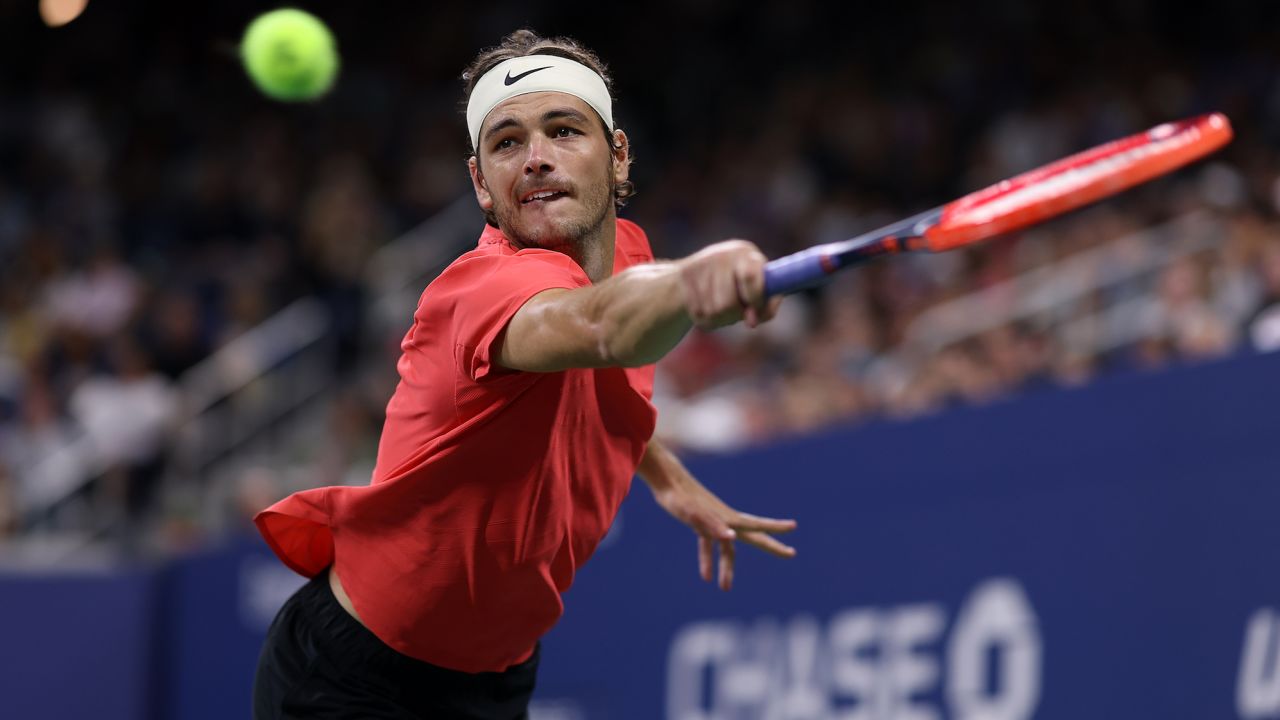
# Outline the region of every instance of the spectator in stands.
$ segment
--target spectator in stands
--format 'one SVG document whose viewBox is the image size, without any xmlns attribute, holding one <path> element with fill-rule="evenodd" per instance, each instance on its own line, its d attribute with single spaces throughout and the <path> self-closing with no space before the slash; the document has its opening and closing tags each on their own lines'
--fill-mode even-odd
<svg viewBox="0 0 1280 720">
<path fill-rule="evenodd" d="M 165 439 L 177 413 L 177 399 L 167 378 L 153 370 L 145 350 L 130 337 L 123 336 L 114 340 L 111 346 L 112 372 L 97 374 L 81 383 L 70 396 L 70 408 L 72 415 L 84 430 L 88 442 L 90 467 L 106 473 L 106 492 L 114 501 L 108 506 L 117 509 L 132 522 L 141 521 L 150 508 L 161 473 Z"/>
<path fill-rule="evenodd" d="M 71 272 L 50 282 L 45 291 L 46 316 L 55 328 L 99 339 L 113 336 L 129 323 L 137 306 L 140 294 L 139 282 L 134 272 L 122 262 L 111 246 L 100 246 L 83 270 Z"/>
<path fill-rule="evenodd" d="M 43 509 L 52 500 L 68 492 L 85 475 L 85 470 L 69 450 L 74 444 L 77 436 L 72 423 L 60 410 L 53 386 L 38 371 L 26 374 L 17 420 L 0 438 L 0 456 L 13 481 L 10 486 L 11 495 L 22 509 L 22 516 Z"/>
<path fill-rule="evenodd" d="M 168 290 L 160 293 L 155 300 L 153 309 L 140 329 L 144 346 L 151 350 L 156 370 L 171 380 L 176 380 L 185 372 L 209 354 L 211 347 L 207 338 L 202 335 L 204 324 L 201 319 L 197 300 L 191 292 L 183 290 Z"/>
<path fill-rule="evenodd" d="M 1270 352 L 1280 349 L 1280 240 L 1272 239 L 1263 249 L 1261 259 L 1262 297 L 1255 310 L 1250 314 L 1245 323 L 1246 333 L 1252 348 L 1262 352 Z"/>
<path fill-rule="evenodd" d="M 1179 358 L 1196 359 L 1220 355 L 1228 350 L 1232 341 L 1231 331 L 1208 302 L 1202 265 L 1185 256 L 1165 270 L 1159 281 L 1158 293 L 1148 304 L 1145 321 L 1148 334 L 1165 338 Z"/>
<path fill-rule="evenodd" d="M 0 464 L 0 541 L 16 535 L 20 528 L 19 523 L 19 514 L 17 502 L 13 488 L 12 477 L 4 466 Z"/>
</svg>

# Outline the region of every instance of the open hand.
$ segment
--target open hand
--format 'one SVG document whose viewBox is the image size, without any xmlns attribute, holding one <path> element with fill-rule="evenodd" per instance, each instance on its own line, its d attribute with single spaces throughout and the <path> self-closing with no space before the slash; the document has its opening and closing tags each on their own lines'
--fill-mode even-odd
<svg viewBox="0 0 1280 720">
<path fill-rule="evenodd" d="M 778 557 L 786 558 L 795 557 L 795 549 L 779 541 L 774 535 L 794 530 L 797 523 L 793 520 L 770 519 L 740 512 L 730 507 L 707 489 L 687 472 L 676 473 L 665 486 L 655 490 L 655 499 L 666 511 L 692 528 L 698 536 L 699 575 L 706 581 L 711 582 L 714 548 L 719 547 L 719 587 L 726 591 L 731 588 L 734 574 L 735 541 L 739 540 Z"/>
</svg>

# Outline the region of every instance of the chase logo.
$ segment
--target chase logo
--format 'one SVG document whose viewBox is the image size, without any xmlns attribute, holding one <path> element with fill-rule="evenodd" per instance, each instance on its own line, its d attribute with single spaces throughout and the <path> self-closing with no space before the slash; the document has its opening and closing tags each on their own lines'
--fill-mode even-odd
<svg viewBox="0 0 1280 720">
<path fill-rule="evenodd" d="M 956 613 L 948 635 L 948 608 L 931 602 L 885 607 L 865 607 L 842 610 L 824 624 L 809 616 L 795 616 L 785 623 L 764 617 L 749 625 L 728 621 L 702 621 L 682 627 L 671 642 L 668 661 L 667 720 L 715 720 L 840 718 L 850 720 L 871 720 L 876 718 L 1030 720 L 1038 707 L 1042 682 L 1042 643 L 1036 615 L 1021 585 L 1012 578 L 993 578 L 976 585 Z"/>
</svg>

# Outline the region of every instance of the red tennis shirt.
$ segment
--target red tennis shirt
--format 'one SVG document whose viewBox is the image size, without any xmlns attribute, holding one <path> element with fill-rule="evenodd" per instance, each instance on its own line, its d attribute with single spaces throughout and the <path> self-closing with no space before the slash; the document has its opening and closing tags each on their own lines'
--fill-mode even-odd
<svg viewBox="0 0 1280 720">
<path fill-rule="evenodd" d="M 657 413 L 651 404 L 653 367 L 578 369 L 552 373 L 516 372 L 496 365 L 495 348 L 512 316 L 530 297 L 549 288 L 576 288 L 591 284 L 585 272 L 567 255 L 539 249 L 518 250 L 496 229 L 487 226 L 476 248 L 453 262 L 422 294 L 398 362 L 400 382 L 389 403 L 371 485 L 355 487 L 325 487 L 295 493 L 258 514 L 254 522 L 283 563 L 306 577 L 320 574 L 332 563 L 360 618 L 374 634 L 396 650 L 429 663 L 466 672 L 499 671 L 528 659 L 536 642 L 562 616 L 562 595 L 611 525 L 654 428 Z M 653 259 L 645 233 L 631 221 L 617 220 L 614 272 Z"/>
</svg>

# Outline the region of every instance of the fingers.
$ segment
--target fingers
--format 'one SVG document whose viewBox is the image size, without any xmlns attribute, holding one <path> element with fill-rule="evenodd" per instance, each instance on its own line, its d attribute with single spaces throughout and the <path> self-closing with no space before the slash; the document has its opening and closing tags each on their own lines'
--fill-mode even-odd
<svg viewBox="0 0 1280 720">
<path fill-rule="evenodd" d="M 742 541 L 777 557 L 784 558 L 793 558 L 796 554 L 796 550 L 792 547 L 784 544 L 772 536 L 762 532 L 752 531 L 739 534 Z"/>
<path fill-rule="evenodd" d="M 759 531 L 773 534 L 790 532 L 796 528 L 798 523 L 793 519 L 779 519 L 765 518 L 745 513 L 737 513 L 730 523 L 732 527 L 746 531 Z"/>
<path fill-rule="evenodd" d="M 753 328 L 771 317 L 777 308 L 764 295 L 764 269 L 767 259 L 753 244 L 742 240 L 731 240 L 710 246 L 680 262 L 685 308 L 691 320 L 700 327 L 709 329 L 744 320 Z"/>
<path fill-rule="evenodd" d="M 769 321 L 775 317 L 784 298 L 780 295 L 770 298 L 759 321 L 761 323 Z"/>
<path fill-rule="evenodd" d="M 712 329 L 737 322 L 742 316 L 742 308 L 738 300 L 738 293 L 733 275 L 724 273 L 706 272 L 701 274 L 692 281 L 694 291 L 687 303 L 687 310 L 695 324 L 705 329 Z"/>
<path fill-rule="evenodd" d="M 735 243 L 718 243 L 700 251 L 682 261 L 681 273 L 686 311 L 693 322 L 700 327 L 710 329 L 736 322 L 741 316 L 741 306 L 737 299 L 738 294 L 731 264 L 734 254 L 739 251 Z"/>
<path fill-rule="evenodd" d="M 702 304 L 703 326 L 709 328 L 719 327 L 733 323 L 739 319 L 741 310 L 737 302 L 737 293 L 733 277 L 724 273 L 709 272 L 704 282 Z"/>
<path fill-rule="evenodd" d="M 737 533 L 726 527 L 726 533 L 715 533 L 715 540 L 710 534 L 698 534 L 699 576 L 709 583 L 712 579 L 713 542 L 719 545 L 719 561 L 718 572 L 720 589 L 726 591 L 731 589 L 733 580 L 736 554 L 735 539 L 740 539 L 744 542 L 780 558 L 793 558 L 796 554 L 796 549 L 781 542 L 763 530 L 754 530 Z M 783 521 L 752 517 L 756 521 L 776 527 L 780 524 L 794 530 L 795 525 L 794 521 Z"/>
<path fill-rule="evenodd" d="M 704 581 L 709 582 L 712 580 L 712 573 L 713 547 L 710 539 L 700 535 L 698 539 L 699 569 L 700 576 Z"/>
<path fill-rule="evenodd" d="M 764 265 L 769 260 L 754 245 L 750 245 L 747 249 L 741 252 L 733 269 L 737 280 L 737 287 L 741 303 L 762 311 L 769 300 L 764 295 Z"/>
<path fill-rule="evenodd" d="M 773 534 L 789 532 L 797 527 L 796 520 L 767 518 L 734 511 L 709 493 L 705 494 L 712 510 L 694 513 L 686 520 L 694 529 L 698 536 L 699 576 L 709 583 L 712 579 L 712 564 L 715 545 L 719 544 L 718 583 L 720 589 L 726 591 L 731 589 L 734 575 L 735 557 L 735 540 L 740 540 L 779 558 L 792 558 L 797 554 L 794 548 L 774 538 Z"/>
<path fill-rule="evenodd" d="M 743 309 L 744 319 L 747 325 L 753 328 L 763 321 L 763 316 L 766 311 L 768 302 L 764 295 L 764 274 L 763 270 L 766 260 L 763 254 L 753 247 L 738 256 L 734 268 L 735 287 L 738 300 Z"/>
<path fill-rule="evenodd" d="M 706 512 L 694 517 L 691 524 L 701 536 L 716 540 L 734 540 L 737 536 L 736 532 L 730 524 L 721 519 L 717 513 L 711 512 Z"/>
<path fill-rule="evenodd" d="M 732 586 L 735 555 L 735 550 L 734 543 L 730 540 L 722 540 L 720 544 L 719 585 L 720 589 L 724 591 L 730 590 Z"/>
</svg>

